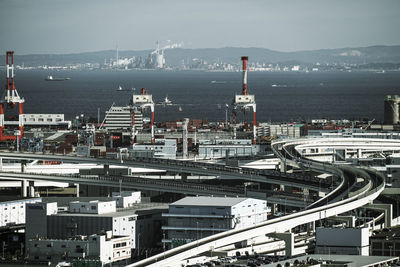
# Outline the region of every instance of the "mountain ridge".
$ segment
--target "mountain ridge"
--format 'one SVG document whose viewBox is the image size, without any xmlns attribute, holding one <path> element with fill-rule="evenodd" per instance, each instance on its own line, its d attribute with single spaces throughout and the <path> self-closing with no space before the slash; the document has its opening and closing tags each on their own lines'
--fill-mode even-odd
<svg viewBox="0 0 400 267">
<path fill-rule="evenodd" d="M 177 48 L 165 50 L 165 57 L 167 65 L 175 66 L 183 60 L 197 58 L 209 63 L 220 62 L 235 64 L 240 63 L 240 56 L 244 55 L 249 56 L 250 62 L 270 63 L 275 64 L 292 61 L 307 64 L 357 64 L 380 63 L 400 63 L 400 45 L 376 45 L 364 47 L 351 47 L 330 49 L 304 50 L 289 52 L 285 52 L 273 50 L 267 48 L 251 47 L 233 47 L 209 48 Z M 15 60 L 20 66 L 23 62 L 25 66 L 54 65 L 63 65 L 85 63 L 97 63 L 102 64 L 106 61 L 116 58 L 116 50 L 103 50 L 98 51 L 61 54 L 36 54 L 18 55 L 16 50 Z M 154 50 L 127 50 L 119 51 L 119 58 L 140 57 L 145 58 Z M 0 55 L 0 62 L 5 62 L 5 55 Z"/>
</svg>

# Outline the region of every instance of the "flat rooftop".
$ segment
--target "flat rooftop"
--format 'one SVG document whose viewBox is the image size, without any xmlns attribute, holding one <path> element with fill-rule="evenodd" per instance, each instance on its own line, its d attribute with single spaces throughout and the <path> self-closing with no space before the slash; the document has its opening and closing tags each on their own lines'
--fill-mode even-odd
<svg viewBox="0 0 400 267">
<path fill-rule="evenodd" d="M 302 261 L 307 262 L 308 259 L 312 259 L 316 260 L 320 262 L 321 266 L 329 265 L 331 266 L 335 265 L 336 266 L 345 265 L 353 267 L 361 267 L 381 265 L 388 263 L 399 261 L 399 257 L 393 256 L 392 257 L 386 256 L 369 256 L 351 255 L 313 254 L 297 257 L 296 257 L 282 261 L 264 265 L 260 266 L 271 267 L 276 267 L 279 263 L 281 266 L 285 266 L 285 263 L 290 262 L 292 267 L 294 261 L 304 262 Z M 311 264 L 301 264 L 298 266 L 306 266 Z"/>
<path fill-rule="evenodd" d="M 175 202 L 169 205 L 195 206 L 215 206 L 222 207 L 220 206 L 228 207 L 233 206 L 248 199 L 249 198 L 243 198 L 237 197 L 239 198 L 231 197 L 216 197 L 204 196 L 201 196 L 197 197 L 186 197 Z"/>
</svg>

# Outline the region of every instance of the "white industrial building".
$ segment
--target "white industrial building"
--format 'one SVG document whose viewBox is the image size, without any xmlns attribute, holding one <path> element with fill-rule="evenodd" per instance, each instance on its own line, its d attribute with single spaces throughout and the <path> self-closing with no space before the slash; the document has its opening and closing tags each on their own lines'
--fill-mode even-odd
<svg viewBox="0 0 400 267">
<path fill-rule="evenodd" d="M 304 135 L 303 130 L 303 125 L 301 124 L 260 124 L 257 130 L 259 136 L 270 136 L 275 137 L 286 136 L 292 138 L 299 138 Z"/>
<path fill-rule="evenodd" d="M 65 121 L 64 116 L 64 114 L 22 114 L 22 119 L 25 126 L 37 127 L 41 126 L 45 126 L 52 127 L 50 126 L 59 127 L 70 128 L 71 126 L 71 121 Z M 18 120 L 16 121 L 8 121 L 9 126 L 10 125 L 17 125 L 19 124 Z"/>
<path fill-rule="evenodd" d="M 72 213 L 76 213 L 97 214 L 104 214 L 109 213 L 116 212 L 116 202 L 114 201 L 101 201 L 103 202 L 95 201 L 83 202 L 77 201 L 73 201 L 69 203 L 69 212 Z"/>
<path fill-rule="evenodd" d="M 199 140 L 198 158 L 203 159 L 221 158 L 226 157 L 227 153 L 229 157 L 237 156 L 248 156 L 257 154 L 259 150 L 259 146 L 252 144 L 252 140 L 248 139 L 216 139 L 212 140 Z"/>
<path fill-rule="evenodd" d="M 133 204 L 141 203 L 141 192 L 122 191 L 120 192 L 113 192 L 112 195 L 113 202 L 114 200 L 117 208 L 128 208 L 133 206 Z"/>
<path fill-rule="evenodd" d="M 28 248 L 30 240 L 65 240 L 71 240 L 78 236 L 88 236 L 105 232 L 110 231 L 113 238 L 120 237 L 127 237 L 129 241 L 129 250 L 135 249 L 135 255 L 143 254 L 145 250 L 160 246 L 162 236 L 161 227 L 164 223 L 165 218 L 160 215 L 164 212 L 167 212 L 169 206 L 156 203 L 141 203 L 141 197 L 140 192 L 121 191 L 112 194 L 112 201 L 68 201 L 68 207 L 58 207 L 57 202 L 47 203 L 35 203 L 27 205 L 26 244 Z"/>
<path fill-rule="evenodd" d="M 356 255 L 369 256 L 369 231 L 368 227 L 362 228 L 326 228 L 320 227 L 316 229 L 316 245 L 315 254 L 328 254 L 351 255 Z"/>
<path fill-rule="evenodd" d="M 115 106 L 111 106 L 109 110 L 106 113 L 105 118 L 101 126 L 103 128 L 110 132 L 115 131 L 130 131 L 132 126 L 132 113 L 134 113 L 134 124 L 136 130 L 143 130 L 143 116 L 141 112 L 136 110 L 132 110 L 132 106 L 125 106 L 119 107 Z"/>
<path fill-rule="evenodd" d="M 148 143 L 140 144 L 136 143 L 132 145 L 132 147 L 128 150 L 130 158 L 140 157 L 155 158 L 159 158 L 176 159 L 177 147 L 176 139 L 155 139 L 155 143 Z"/>
<path fill-rule="evenodd" d="M 41 198 L 33 198 L 29 199 L 24 199 L 11 201 L 1 202 L 0 205 L 0 227 L 4 227 L 8 225 L 21 224 L 25 224 L 25 219 L 26 215 L 25 210 L 25 205 L 28 203 L 32 203 L 41 202 Z"/>
<path fill-rule="evenodd" d="M 88 236 L 77 236 L 73 238 L 65 239 L 40 239 L 42 238 L 31 239 L 27 242 L 27 246 L 26 250 L 28 258 L 33 261 L 47 261 L 54 262 L 67 261 L 73 259 L 85 259 L 100 260 L 104 264 L 110 263 L 131 258 L 131 241 L 129 237 L 122 237 L 114 236 L 113 238 L 111 231 L 109 231 L 103 234 L 96 234 Z"/>
<path fill-rule="evenodd" d="M 130 237 L 132 248 L 134 248 L 135 243 L 136 223 L 137 215 L 131 210 L 116 211 L 116 201 L 98 202 L 100 201 L 82 202 L 75 202 L 70 203 L 69 208 L 69 212 L 60 212 L 57 207 L 57 203 L 36 203 L 27 205 L 27 215 L 26 236 L 27 240 L 35 238 L 67 239 L 79 235 L 90 235 L 99 233 L 105 231 L 112 231 L 113 236 L 126 236 Z"/>
<path fill-rule="evenodd" d="M 224 231 L 248 227 L 267 220 L 267 214 L 269 210 L 266 200 L 261 200 L 249 198 L 213 197 L 186 197 L 169 205 L 169 212 L 162 215 L 168 219 L 168 225 L 162 227 L 165 235 L 163 241 L 167 246 L 171 248 Z"/>
<path fill-rule="evenodd" d="M 71 121 L 65 121 L 64 116 L 64 114 L 23 114 L 23 119 L 25 127 L 26 126 L 62 126 L 71 127 Z"/>
</svg>

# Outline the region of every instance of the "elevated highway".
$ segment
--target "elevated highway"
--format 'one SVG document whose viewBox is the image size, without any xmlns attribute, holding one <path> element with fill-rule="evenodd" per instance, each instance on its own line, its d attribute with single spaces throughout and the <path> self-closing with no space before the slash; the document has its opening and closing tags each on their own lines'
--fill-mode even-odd
<svg viewBox="0 0 400 267">
<path fill-rule="evenodd" d="M 302 168 L 306 168 L 338 176 L 342 179 L 339 186 L 322 199 L 304 211 L 274 219 L 243 229 L 236 229 L 210 236 L 167 251 L 128 266 L 176 266 L 184 262 L 185 259 L 213 249 L 256 237 L 261 234 L 265 235 L 273 233 L 282 233 L 294 227 L 341 214 L 363 206 L 371 202 L 378 197 L 385 187 L 385 177 L 378 173 L 370 170 L 362 170 L 349 166 L 344 167 L 310 160 L 301 157 L 295 150 L 296 143 L 290 143 L 286 141 L 279 141 L 272 144 L 275 154 L 288 164 Z M 365 182 L 358 185 L 358 178 L 362 178 Z"/>
<path fill-rule="evenodd" d="M 279 185 L 291 186 L 299 188 L 305 188 L 316 191 L 321 191 L 326 192 L 331 184 L 329 180 L 322 180 L 311 176 L 291 173 L 281 173 L 280 171 L 268 170 L 263 170 L 240 167 L 232 167 L 216 164 L 201 162 L 165 159 L 140 158 L 130 159 L 128 155 L 120 154 L 118 159 L 71 156 L 49 154 L 33 153 L 0 152 L 0 158 L 5 158 L 23 160 L 35 160 L 58 161 L 74 163 L 94 163 L 104 165 L 118 165 L 128 167 L 139 167 L 153 169 L 160 169 L 180 173 L 188 173 L 200 175 L 206 175 L 217 176 L 221 179 L 236 179 L 250 182 L 274 184 Z"/>
<path fill-rule="evenodd" d="M 315 161 L 304 158 L 297 152 L 296 147 L 300 142 L 307 142 L 307 140 L 300 140 L 295 142 L 285 141 L 279 141 L 272 144 L 274 152 L 285 164 L 300 168 L 319 172 L 328 173 L 340 179 L 340 184 L 323 198 L 311 205 L 303 211 L 277 218 L 243 229 L 236 229 L 214 235 L 177 247 L 127 266 L 180 266 L 187 258 L 245 240 L 255 238 L 260 235 L 267 235 L 273 233 L 282 233 L 294 227 L 341 214 L 363 206 L 373 201 L 384 190 L 385 179 L 382 175 L 370 170 L 361 170 L 354 167 L 333 165 L 328 163 Z M 206 165 L 209 163 L 200 163 L 172 161 L 165 162 L 149 160 L 110 159 L 84 158 L 51 155 L 29 154 L 0 153 L 0 157 L 23 159 L 59 160 L 73 162 L 95 162 L 102 164 L 146 167 L 152 168 L 184 171 L 205 174 L 219 175 L 223 174 L 241 177 L 256 176 L 263 177 L 260 172 L 239 168 L 230 169 L 230 167 Z M 309 186 L 314 181 L 299 179 L 296 184 L 301 181 Z M 283 184 L 276 175 L 276 182 Z M 284 180 L 289 177 L 279 177 Z M 264 175 L 265 180 L 270 178 Z M 267 170 L 268 174 L 273 173 Z"/>
<path fill-rule="evenodd" d="M 297 194 L 293 194 L 284 192 L 265 190 L 259 190 L 255 191 L 247 190 L 244 186 L 210 185 L 201 183 L 189 182 L 178 180 L 150 179 L 141 177 L 129 176 L 97 175 L 61 174 L 46 174 L 23 172 L 8 172 L 0 172 L 0 179 L 13 180 L 19 180 L 23 179 L 31 181 L 47 181 L 71 184 L 100 185 L 118 188 L 122 188 L 163 192 L 169 192 L 192 195 L 206 195 L 234 197 L 256 196 L 265 199 L 270 203 L 279 204 L 287 206 L 304 208 L 307 204 L 311 204 L 309 199 L 304 199 Z"/>
</svg>

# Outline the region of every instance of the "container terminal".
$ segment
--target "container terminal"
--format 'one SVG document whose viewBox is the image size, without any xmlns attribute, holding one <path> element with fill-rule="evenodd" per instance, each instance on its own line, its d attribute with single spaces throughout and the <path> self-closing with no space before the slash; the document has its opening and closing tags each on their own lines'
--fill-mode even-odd
<svg viewBox="0 0 400 267">
<path fill-rule="evenodd" d="M 217 122 L 188 118 L 167 122 L 155 122 L 157 107 L 149 90 L 142 88 L 138 94 L 134 92 L 126 106 L 111 106 L 101 123 L 91 123 L 82 115 L 69 122 L 62 114 L 38 114 L 24 113 L 24 98 L 18 94 L 14 79 L 14 53 L 8 50 L 6 60 L 6 93 L 0 104 L 0 201 L 0 229 L 2 254 L 1 263 L 29 264 L 35 263 L 65 266 L 212 266 L 221 264 L 235 266 L 347 265 L 368 266 L 396 265 L 400 252 L 396 236 L 400 215 L 399 197 L 400 179 L 400 150 L 399 97 L 395 95 L 384 98 L 384 123 L 374 119 L 358 121 L 318 119 L 307 122 L 264 123 L 256 121 L 256 100 L 247 87 L 247 56 L 242 57 L 242 89 L 234 97 L 230 108 L 231 116 Z M 250 114 L 251 120 L 238 121 L 238 113 Z M 315 252 L 318 258 L 310 257 Z"/>
</svg>

